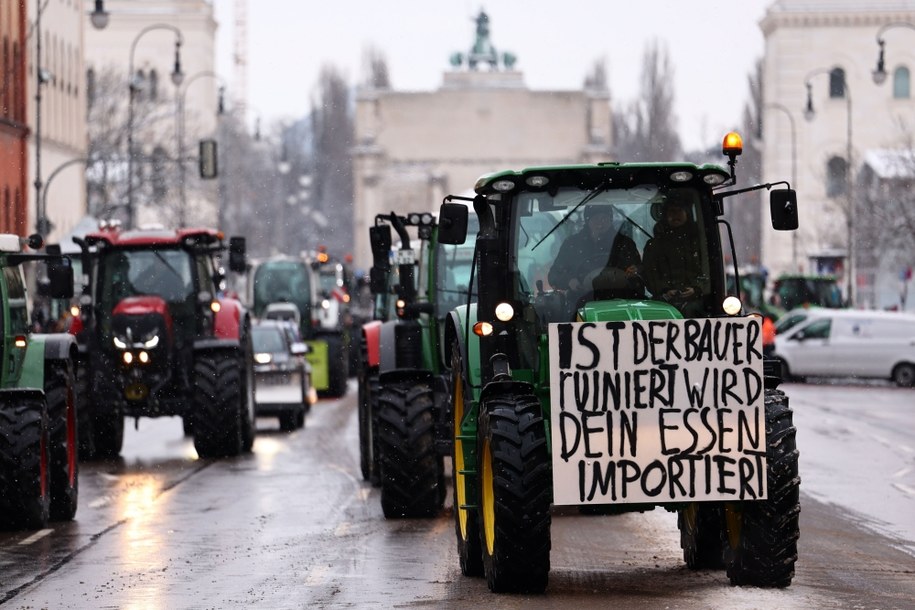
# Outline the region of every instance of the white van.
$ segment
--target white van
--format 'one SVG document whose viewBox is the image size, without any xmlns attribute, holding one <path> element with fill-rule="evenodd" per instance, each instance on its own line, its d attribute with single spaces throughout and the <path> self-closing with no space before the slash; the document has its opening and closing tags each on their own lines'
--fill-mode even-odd
<svg viewBox="0 0 915 610">
<path fill-rule="evenodd" d="M 882 311 L 817 309 L 812 316 L 776 336 L 775 354 L 782 362 L 784 379 L 802 379 L 809 376 L 838 377 L 858 377 L 892 379 L 898 386 L 909 387 L 915 386 L 915 315 Z"/>
</svg>

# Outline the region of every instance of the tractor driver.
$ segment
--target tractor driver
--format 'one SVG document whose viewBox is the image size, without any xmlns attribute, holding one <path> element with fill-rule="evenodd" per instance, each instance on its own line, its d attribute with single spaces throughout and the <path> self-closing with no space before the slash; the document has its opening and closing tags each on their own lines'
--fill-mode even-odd
<svg viewBox="0 0 915 610">
<path fill-rule="evenodd" d="M 623 298 L 643 298 L 644 286 L 640 275 L 641 259 L 637 248 L 632 239 L 622 234 L 618 225 L 614 222 L 612 209 L 605 205 L 590 204 L 584 209 L 585 223 L 581 230 L 567 238 L 562 245 L 548 274 L 548 280 L 553 288 L 564 290 L 583 298 L 592 291 L 595 299 Z"/>
<path fill-rule="evenodd" d="M 702 271 L 699 227 L 690 215 L 691 204 L 684 196 L 671 194 L 661 204 L 660 217 L 654 229 L 654 237 L 647 242 L 645 249 L 645 275 L 648 287 L 654 298 L 671 303 L 685 313 L 689 311 L 695 313 L 695 309 L 699 307 L 699 300 L 702 295 L 700 278 Z"/>
</svg>

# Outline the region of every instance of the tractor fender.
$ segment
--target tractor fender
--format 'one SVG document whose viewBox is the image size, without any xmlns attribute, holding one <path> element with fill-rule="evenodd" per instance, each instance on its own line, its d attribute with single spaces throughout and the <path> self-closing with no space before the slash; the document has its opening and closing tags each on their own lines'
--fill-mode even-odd
<svg viewBox="0 0 915 610">
<path fill-rule="evenodd" d="M 238 350 L 242 346 L 238 338 L 208 338 L 206 339 L 199 339 L 194 341 L 193 348 L 195 352 L 214 350 Z"/>
<path fill-rule="evenodd" d="M 45 348 L 44 352 L 46 360 L 66 360 L 74 357 L 78 349 L 76 340 L 72 335 L 65 333 L 57 333 L 53 334 L 44 335 L 45 341 Z"/>
<path fill-rule="evenodd" d="M 363 338 L 367 353 L 367 361 L 366 363 L 369 368 L 374 368 L 380 366 L 380 338 L 382 322 L 377 320 L 366 323 L 362 327 Z"/>
<path fill-rule="evenodd" d="M 235 339 L 236 341 L 241 337 L 242 319 L 244 318 L 245 310 L 243 305 L 238 300 L 229 298 L 222 298 L 217 300 L 220 305 L 219 310 L 214 315 L 214 337 L 222 339 Z"/>
<path fill-rule="evenodd" d="M 479 362 L 479 337 L 472 332 L 467 332 L 465 322 L 467 318 L 467 306 L 460 306 L 449 313 L 445 325 L 444 361 L 450 365 L 453 346 L 456 345 L 460 351 L 461 360 L 467 369 L 466 373 L 468 381 L 472 387 L 478 387 L 481 379 L 481 374 Z M 470 310 L 470 327 L 476 320 L 477 304 L 472 304 Z"/>
<path fill-rule="evenodd" d="M 523 381 L 509 380 L 503 381 L 494 381 L 487 384 L 483 389 L 480 396 L 480 405 L 483 406 L 490 397 L 510 394 L 517 395 L 534 395 L 534 388 L 532 384 Z"/>
<path fill-rule="evenodd" d="M 380 385 L 399 383 L 403 381 L 410 381 L 415 383 L 426 382 L 434 389 L 434 377 L 431 371 L 410 369 L 396 369 L 383 372 L 379 374 L 379 381 Z"/>
</svg>

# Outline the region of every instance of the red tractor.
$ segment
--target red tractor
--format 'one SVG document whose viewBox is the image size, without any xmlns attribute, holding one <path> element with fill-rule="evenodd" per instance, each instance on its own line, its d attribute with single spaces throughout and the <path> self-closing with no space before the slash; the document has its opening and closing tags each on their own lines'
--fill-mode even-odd
<svg viewBox="0 0 915 610">
<path fill-rule="evenodd" d="M 232 456 L 251 449 L 254 439 L 253 367 L 249 313 L 238 300 L 221 296 L 225 276 L 218 258 L 225 249 L 223 233 L 210 229 L 148 230 L 121 231 L 117 225 L 106 225 L 80 241 L 83 271 L 87 276 L 79 314 L 71 329 L 80 344 L 77 383 L 81 404 L 80 441 L 82 456 L 102 458 L 116 456 L 121 452 L 125 417 L 181 416 L 186 430 L 193 434 L 195 447 L 201 457 Z M 229 243 L 229 270 L 245 272 L 245 239 L 232 237 Z"/>
</svg>

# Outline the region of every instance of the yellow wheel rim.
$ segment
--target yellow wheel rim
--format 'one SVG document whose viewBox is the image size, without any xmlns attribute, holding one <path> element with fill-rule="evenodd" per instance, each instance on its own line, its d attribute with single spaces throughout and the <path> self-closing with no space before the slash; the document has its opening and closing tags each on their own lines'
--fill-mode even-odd
<svg viewBox="0 0 915 610">
<path fill-rule="evenodd" d="M 693 535 L 695 534 L 697 521 L 698 508 L 696 504 L 692 503 L 687 506 L 682 512 L 685 530 Z"/>
<path fill-rule="evenodd" d="M 453 473 L 457 504 L 454 508 L 455 509 L 463 541 L 467 539 L 467 524 L 468 520 L 467 511 L 461 507 L 467 505 L 466 490 L 466 479 L 463 473 L 465 468 L 462 442 L 460 438 L 463 415 L 463 389 L 462 376 L 458 373 L 453 390 L 453 401 L 454 423 L 453 430 L 454 456 Z"/>
<path fill-rule="evenodd" d="M 741 537 L 742 523 L 742 511 L 739 505 L 732 503 L 727 503 L 724 510 L 725 516 L 725 522 L 727 530 L 728 543 L 731 549 L 736 549 L 739 545 Z"/>
<path fill-rule="evenodd" d="M 484 443 L 481 459 L 481 497 L 484 536 L 489 556 L 493 554 L 494 546 L 495 529 L 494 524 L 495 520 L 494 509 L 494 491 L 491 452 L 489 440 L 487 439 Z"/>
</svg>

